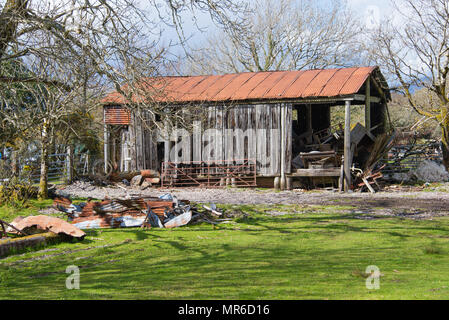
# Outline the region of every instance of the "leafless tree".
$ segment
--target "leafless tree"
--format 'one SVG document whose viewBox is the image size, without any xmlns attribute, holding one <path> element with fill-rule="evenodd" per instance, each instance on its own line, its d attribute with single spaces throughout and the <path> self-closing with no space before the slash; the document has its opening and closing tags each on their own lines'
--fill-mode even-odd
<svg viewBox="0 0 449 320">
<path fill-rule="evenodd" d="M 448 84 L 449 62 L 449 2 L 445 0 L 403 0 L 399 2 L 393 2 L 395 9 L 394 13 L 400 22 L 388 21 L 383 21 L 378 28 L 370 33 L 371 42 L 366 43 L 371 50 L 371 59 L 380 66 L 385 72 L 393 89 L 405 96 L 409 104 L 418 114 L 436 120 L 441 128 L 442 136 L 443 160 L 445 167 L 449 170 L 449 104 L 447 88 Z M 422 89 L 419 95 L 413 93 L 418 89 Z"/>
<path fill-rule="evenodd" d="M 92 85 L 113 88 L 123 96 L 125 106 L 133 110 L 146 109 L 152 116 L 145 119 L 148 126 L 153 126 L 157 116 L 163 117 L 165 123 L 180 124 L 185 118 L 179 110 L 167 110 L 166 105 L 159 104 L 153 95 L 163 94 L 164 84 L 145 81 L 150 77 L 157 77 L 161 66 L 166 62 L 166 51 L 174 43 L 162 44 L 164 27 L 174 26 L 178 34 L 177 43 L 183 45 L 188 37 L 183 27 L 183 16 L 187 12 L 194 16 L 196 12 L 208 13 L 212 20 L 230 33 L 236 32 L 244 23 L 245 7 L 230 0 L 149 0 L 145 2 L 133 0 L 56 0 L 52 1 L 26 0 L 0 0 L 0 71 L 1 95 L 16 101 L 2 110 L 2 122 L 15 127 L 13 132 L 38 132 L 42 143 L 41 197 L 46 197 L 46 158 L 49 130 L 58 126 L 71 113 L 86 110 L 87 92 L 96 92 L 95 98 L 99 101 L 101 90 L 88 90 Z M 15 92 L 16 88 L 30 91 L 37 101 L 20 101 Z M 27 72 L 7 72 L 5 65 L 26 66 Z M 8 101 L 4 100 L 3 105 L 8 106 Z M 26 115 L 25 111 L 33 111 Z"/>
<path fill-rule="evenodd" d="M 207 74 L 233 72 L 280 70 L 299 70 L 309 68 L 322 68 L 330 66 L 342 66 L 355 63 L 356 52 L 355 39 L 359 32 L 358 21 L 347 7 L 345 1 L 329 1 L 330 8 L 318 2 L 307 0 L 258 0 L 253 2 L 248 27 L 232 33 L 220 30 L 210 35 L 203 44 L 199 44 L 192 54 L 190 60 L 189 68 L 183 72 L 197 74 Z"/>
</svg>

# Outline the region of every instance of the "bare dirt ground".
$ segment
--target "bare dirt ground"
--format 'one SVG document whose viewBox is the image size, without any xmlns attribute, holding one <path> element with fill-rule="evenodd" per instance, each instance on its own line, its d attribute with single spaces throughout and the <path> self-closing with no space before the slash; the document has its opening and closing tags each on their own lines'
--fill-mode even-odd
<svg viewBox="0 0 449 320">
<path fill-rule="evenodd" d="M 57 193 L 75 198 L 84 198 L 91 197 L 96 199 L 113 198 L 121 198 L 133 196 L 159 196 L 169 192 L 181 199 L 187 199 L 194 202 L 203 203 L 232 204 L 243 204 L 247 205 L 256 204 L 264 205 L 283 204 L 295 204 L 309 206 L 342 206 L 347 207 L 348 212 L 367 214 L 366 218 L 377 216 L 397 216 L 418 219 L 425 219 L 437 216 L 449 215 L 449 192 L 438 191 L 446 188 L 439 188 L 431 192 L 422 191 L 423 187 L 410 187 L 390 186 L 375 194 L 354 192 L 345 194 L 327 190 L 315 190 L 311 191 L 297 190 L 277 192 L 271 189 L 193 189 L 189 188 L 183 189 L 165 189 L 151 188 L 144 190 L 128 187 L 98 187 L 86 182 L 78 181 L 71 185 L 58 187 Z"/>
</svg>

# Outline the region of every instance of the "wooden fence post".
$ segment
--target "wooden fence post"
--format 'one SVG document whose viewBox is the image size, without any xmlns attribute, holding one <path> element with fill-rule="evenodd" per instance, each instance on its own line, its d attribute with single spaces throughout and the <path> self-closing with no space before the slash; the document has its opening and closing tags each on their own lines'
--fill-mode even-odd
<svg viewBox="0 0 449 320">
<path fill-rule="evenodd" d="M 71 184 L 73 181 L 73 150 L 72 145 L 68 145 L 67 147 L 66 164 L 66 180 L 67 184 Z"/>
</svg>

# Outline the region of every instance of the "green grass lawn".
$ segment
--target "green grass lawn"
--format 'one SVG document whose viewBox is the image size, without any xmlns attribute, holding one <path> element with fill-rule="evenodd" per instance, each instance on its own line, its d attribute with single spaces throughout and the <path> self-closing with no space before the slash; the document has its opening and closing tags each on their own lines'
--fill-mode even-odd
<svg viewBox="0 0 449 320">
<path fill-rule="evenodd" d="M 449 299 L 449 217 L 420 221 L 392 218 L 362 220 L 360 215 L 348 213 L 349 207 L 328 206 L 320 207 L 278 206 L 232 206 L 248 212 L 251 217 L 214 228 L 210 225 L 187 226 L 175 229 L 153 229 L 144 231 L 137 228 L 90 230 L 83 242 L 56 244 L 41 250 L 8 257 L 0 260 L 0 299 L 262 299 Z M 382 273 L 379 290 L 368 290 L 365 285 L 365 268 L 370 265 L 376 265 Z M 69 264 L 80 267 L 80 289 L 66 290 L 66 268 Z M 0 207 L 0 217 L 12 214 Z M 269 212 L 280 212 L 285 214 L 272 217 Z"/>
</svg>

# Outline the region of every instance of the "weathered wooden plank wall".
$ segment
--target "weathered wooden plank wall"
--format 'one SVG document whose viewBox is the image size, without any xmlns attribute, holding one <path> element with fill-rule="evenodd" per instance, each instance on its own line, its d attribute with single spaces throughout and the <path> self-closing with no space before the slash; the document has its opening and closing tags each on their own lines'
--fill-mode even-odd
<svg viewBox="0 0 449 320">
<path fill-rule="evenodd" d="M 128 127 L 128 135 L 129 139 L 128 143 L 130 151 L 131 160 L 129 170 L 134 171 L 134 170 L 151 169 L 159 170 L 159 162 L 157 158 L 157 145 L 155 137 L 156 133 L 145 127 L 144 121 L 149 119 L 150 115 L 148 114 L 133 114 L 131 116 L 130 123 Z M 123 149 L 125 146 L 125 141 L 122 141 L 121 146 Z"/>
<path fill-rule="evenodd" d="M 280 176 L 281 162 L 283 158 L 285 173 L 291 173 L 292 113 L 292 104 L 256 104 L 254 105 L 236 105 L 231 107 L 220 105 L 207 107 L 207 116 L 203 123 L 195 121 L 192 132 L 182 129 L 174 130 L 168 139 L 164 139 L 164 159 L 157 159 L 157 152 L 156 133 L 145 128 L 142 119 L 149 116 L 132 115 L 127 134 L 131 160 L 129 170 L 153 169 L 160 170 L 160 161 L 168 161 L 186 163 L 193 161 L 207 161 L 216 162 L 220 160 L 230 160 L 240 164 L 242 159 L 255 159 L 257 163 L 257 175 L 262 176 Z M 281 128 L 281 114 L 285 114 L 285 127 Z M 281 144 L 284 144 L 285 156 L 281 157 Z M 286 112 L 280 112 L 282 107 Z M 285 141 L 280 141 L 283 136 Z"/>
<path fill-rule="evenodd" d="M 165 141 L 165 146 L 171 149 L 165 151 L 165 160 L 182 163 L 193 161 L 209 161 L 214 163 L 220 160 L 231 160 L 237 163 L 241 163 L 243 159 L 256 159 L 258 176 L 276 176 L 280 175 L 281 159 L 281 143 L 285 144 L 286 156 L 284 157 L 286 174 L 290 172 L 291 160 L 291 125 L 292 109 L 290 104 L 258 104 L 254 105 L 244 105 L 226 106 L 220 105 L 207 107 L 207 115 L 204 123 L 196 122 L 192 134 L 184 130 L 178 130 L 172 134 L 169 141 Z M 286 126 L 284 130 L 285 141 L 281 141 L 281 108 L 286 108 Z"/>
</svg>

